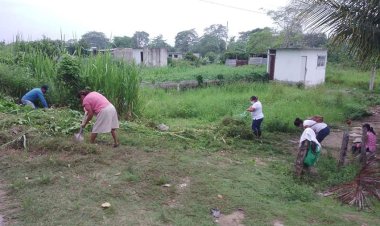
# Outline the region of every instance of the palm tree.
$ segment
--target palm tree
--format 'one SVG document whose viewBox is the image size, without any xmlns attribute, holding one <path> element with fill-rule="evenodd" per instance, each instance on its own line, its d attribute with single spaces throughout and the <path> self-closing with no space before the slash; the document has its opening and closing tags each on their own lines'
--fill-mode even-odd
<svg viewBox="0 0 380 226">
<path fill-rule="evenodd" d="M 371 67 L 371 79 L 369 88 L 372 92 L 376 72 L 376 68 L 380 61 L 380 0 L 293 0 L 291 5 L 300 11 L 299 16 L 300 20 L 303 21 L 307 29 L 315 30 L 328 33 L 335 44 L 347 44 L 351 53 L 361 61 L 363 66 Z"/>
</svg>

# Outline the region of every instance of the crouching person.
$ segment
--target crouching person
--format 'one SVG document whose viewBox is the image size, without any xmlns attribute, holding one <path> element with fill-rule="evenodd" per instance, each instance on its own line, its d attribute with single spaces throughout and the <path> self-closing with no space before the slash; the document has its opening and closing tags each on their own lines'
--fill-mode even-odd
<svg viewBox="0 0 380 226">
<path fill-rule="evenodd" d="M 94 115 L 96 116 L 96 121 L 93 127 L 90 139 L 90 143 L 94 143 L 98 133 L 108 133 L 110 132 L 113 138 L 114 142 L 114 147 L 118 147 L 119 143 L 117 135 L 116 130 L 119 126 L 118 116 L 115 108 L 112 103 L 109 102 L 108 99 L 101 94 L 97 92 L 91 92 L 87 90 L 83 90 L 78 93 L 78 98 L 80 98 L 83 108 L 87 111 L 87 115 L 86 119 L 81 125 L 84 129 L 86 125 L 90 122 Z"/>
</svg>

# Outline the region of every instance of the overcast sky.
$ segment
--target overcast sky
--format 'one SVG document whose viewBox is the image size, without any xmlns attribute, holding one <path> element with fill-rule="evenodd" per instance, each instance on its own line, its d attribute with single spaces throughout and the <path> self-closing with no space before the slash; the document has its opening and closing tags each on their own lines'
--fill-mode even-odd
<svg viewBox="0 0 380 226">
<path fill-rule="evenodd" d="M 266 13 L 267 10 L 275 10 L 286 5 L 290 0 L 132 0 L 67 0 L 63 1 L 57 0 L 0 0 L 0 41 L 12 42 L 17 34 L 21 34 L 24 41 L 41 39 L 44 35 L 52 39 L 61 39 L 61 33 L 65 41 L 74 38 L 80 39 L 83 34 L 90 31 L 102 32 L 109 38 L 116 36 L 127 36 L 132 37 L 136 31 L 146 31 L 151 39 L 161 34 L 169 44 L 174 45 L 174 40 L 177 33 L 186 30 L 195 29 L 200 37 L 203 33 L 204 29 L 214 24 L 221 24 L 228 27 L 229 37 L 238 36 L 239 32 L 266 27 L 276 27 Z"/>
</svg>

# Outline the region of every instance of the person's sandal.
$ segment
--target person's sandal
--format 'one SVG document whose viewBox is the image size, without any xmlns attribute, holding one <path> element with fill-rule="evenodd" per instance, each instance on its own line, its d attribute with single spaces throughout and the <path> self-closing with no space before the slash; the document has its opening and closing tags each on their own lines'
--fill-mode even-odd
<svg viewBox="0 0 380 226">
<path fill-rule="evenodd" d="M 119 147 L 120 144 L 114 144 L 113 147 L 115 148 Z"/>
</svg>

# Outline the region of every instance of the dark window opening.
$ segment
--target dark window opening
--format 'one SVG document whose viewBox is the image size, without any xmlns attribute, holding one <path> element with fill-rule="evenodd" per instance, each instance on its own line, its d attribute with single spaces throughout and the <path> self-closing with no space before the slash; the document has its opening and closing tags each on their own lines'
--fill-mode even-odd
<svg viewBox="0 0 380 226">
<path fill-rule="evenodd" d="M 318 56 L 317 63 L 317 67 L 321 67 L 325 66 L 326 58 L 326 56 Z"/>
</svg>

